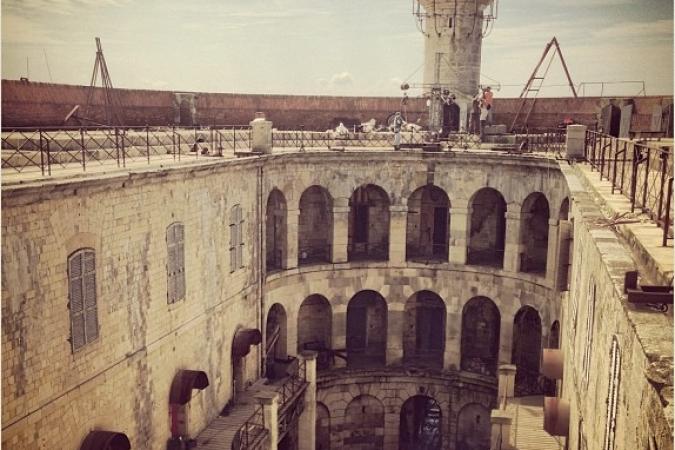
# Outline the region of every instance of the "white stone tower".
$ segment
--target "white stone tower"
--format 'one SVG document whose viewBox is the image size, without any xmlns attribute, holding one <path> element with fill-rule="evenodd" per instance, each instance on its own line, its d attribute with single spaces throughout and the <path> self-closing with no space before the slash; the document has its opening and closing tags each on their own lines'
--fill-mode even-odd
<svg viewBox="0 0 675 450">
<path fill-rule="evenodd" d="M 461 125 L 466 126 L 466 116 L 474 96 L 478 93 L 480 81 L 481 49 L 482 40 L 489 32 L 496 17 L 496 0 L 417 0 L 415 14 L 419 21 L 419 28 L 425 36 L 425 56 L 423 85 L 425 95 L 432 95 L 447 89 L 454 96 L 461 109 Z M 432 104 L 430 108 L 430 126 L 435 127 L 442 120 Z"/>
</svg>

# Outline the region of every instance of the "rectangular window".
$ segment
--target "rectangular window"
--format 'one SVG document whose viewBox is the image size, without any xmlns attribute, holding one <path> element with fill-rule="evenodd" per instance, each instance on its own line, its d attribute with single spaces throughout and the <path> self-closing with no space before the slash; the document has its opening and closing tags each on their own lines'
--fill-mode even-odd
<svg viewBox="0 0 675 450">
<path fill-rule="evenodd" d="M 166 237 L 167 247 L 167 303 L 174 303 L 185 298 L 186 291 L 185 280 L 184 238 L 184 226 L 180 223 L 173 223 L 167 229 Z"/>
<path fill-rule="evenodd" d="M 69 303 L 71 326 L 71 341 L 73 352 L 98 338 L 97 299 L 96 293 L 95 252 L 91 249 L 81 249 L 72 254 L 68 260 L 69 298 Z"/>
</svg>

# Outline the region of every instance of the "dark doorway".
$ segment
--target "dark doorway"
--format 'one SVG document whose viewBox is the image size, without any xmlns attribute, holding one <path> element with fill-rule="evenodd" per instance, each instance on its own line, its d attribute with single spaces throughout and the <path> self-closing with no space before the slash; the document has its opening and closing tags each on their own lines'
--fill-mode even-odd
<svg viewBox="0 0 675 450">
<path fill-rule="evenodd" d="M 194 118 L 192 112 L 191 103 L 187 99 L 183 99 L 180 104 L 179 112 L 180 122 L 180 126 L 194 126 Z"/>
<path fill-rule="evenodd" d="M 548 202 L 545 196 L 542 193 L 536 192 L 529 195 L 524 201 L 521 212 L 521 245 L 523 250 L 520 256 L 520 271 L 542 275 L 546 275 L 547 259 L 548 254 L 549 222 L 550 214 Z"/>
<path fill-rule="evenodd" d="M 453 102 L 452 103 L 443 105 L 443 114 L 442 133 L 442 137 L 447 137 L 451 132 L 455 132 L 459 131 L 460 115 L 460 106 Z"/>
<path fill-rule="evenodd" d="M 405 316 L 403 342 L 404 360 L 406 364 L 421 367 L 427 367 L 442 368 L 445 343 L 446 310 L 445 303 L 438 295 L 430 291 L 420 291 L 409 298 L 405 305 Z"/>
<path fill-rule="evenodd" d="M 461 356 L 461 370 L 467 371 L 484 375 L 495 376 L 496 372 L 499 353 L 500 329 L 500 313 L 498 308 L 491 299 L 484 297 L 474 297 L 465 304 L 462 313 Z"/>
<path fill-rule="evenodd" d="M 483 188 L 474 194 L 471 205 L 470 231 L 467 260 L 467 264 L 499 267 L 503 267 L 506 219 L 505 220 L 506 203 L 500 192 L 491 188 Z"/>
<path fill-rule="evenodd" d="M 516 315 L 514 321 L 512 347 L 512 364 L 516 364 L 515 389 L 515 396 L 540 395 L 542 392 L 539 371 L 541 355 L 541 340 L 542 334 L 540 317 L 537 311 L 533 308 L 529 306 L 522 306 Z"/>
<path fill-rule="evenodd" d="M 436 257 L 444 257 L 447 253 L 447 239 L 446 241 L 448 230 L 448 208 L 439 207 L 434 208 L 434 220 L 433 243 L 433 255 Z"/>
<path fill-rule="evenodd" d="M 399 436 L 399 450 L 440 450 L 442 447 L 442 415 L 441 409 L 437 402 L 432 398 L 426 396 L 418 395 L 408 399 L 403 405 L 400 413 Z"/>
<path fill-rule="evenodd" d="M 350 300 L 347 310 L 347 332 L 346 336 L 347 350 L 347 362 L 349 367 L 363 368 L 364 367 L 381 366 L 385 364 L 386 358 L 387 316 L 387 306 L 386 302 L 379 293 L 372 291 L 361 291 Z"/>
<path fill-rule="evenodd" d="M 348 260 L 388 260 L 389 238 L 389 196 L 381 187 L 369 184 L 357 188 L 353 193 L 349 201 L 350 208 L 348 230 Z"/>
<path fill-rule="evenodd" d="M 331 261 L 331 254 L 333 227 L 333 202 L 329 192 L 324 188 L 316 185 L 310 187 L 303 192 L 299 204 L 298 235 L 298 265 L 303 265 Z"/>
<path fill-rule="evenodd" d="M 456 450 L 489 450 L 491 447 L 491 433 L 490 410 L 482 405 L 473 403 L 465 406 L 460 410 L 457 421 L 457 432 L 456 437 L 457 441 Z"/>
<path fill-rule="evenodd" d="M 273 189 L 268 198 L 266 212 L 266 267 L 267 271 L 279 270 L 284 266 L 283 261 L 286 256 L 286 201 L 283 195 L 278 189 Z"/>
<path fill-rule="evenodd" d="M 445 191 L 435 185 L 427 185 L 414 191 L 410 196 L 408 200 L 407 229 L 406 236 L 406 259 L 416 261 L 447 261 L 448 256 L 449 224 L 449 200 Z"/>
</svg>

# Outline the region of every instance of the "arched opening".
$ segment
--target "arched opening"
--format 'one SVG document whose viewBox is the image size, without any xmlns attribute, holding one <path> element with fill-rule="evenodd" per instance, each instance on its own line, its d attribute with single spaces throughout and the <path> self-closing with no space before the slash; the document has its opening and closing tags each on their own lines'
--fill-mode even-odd
<svg viewBox="0 0 675 450">
<path fill-rule="evenodd" d="M 569 209 L 570 205 L 568 196 L 562 201 L 559 214 L 559 220 L 569 220 Z"/>
<path fill-rule="evenodd" d="M 501 319 L 499 309 L 492 300 L 486 297 L 474 297 L 465 304 L 462 313 L 461 354 L 461 370 L 492 376 L 496 375 L 499 354 L 500 324 Z"/>
<path fill-rule="evenodd" d="M 189 405 L 192 395 L 192 390 L 202 390 L 209 386 L 208 376 L 205 372 L 196 370 L 178 370 L 175 375 L 171 385 L 169 399 L 169 411 L 171 427 L 171 437 L 176 440 L 190 438 L 189 421 Z"/>
<path fill-rule="evenodd" d="M 442 133 L 442 137 L 447 137 L 450 133 L 459 131 L 460 121 L 460 108 L 458 104 L 453 101 L 449 103 L 443 103 Z"/>
<path fill-rule="evenodd" d="M 329 369 L 331 361 L 332 312 L 331 307 L 327 299 L 320 295 L 315 294 L 308 297 L 303 301 L 299 309 L 297 326 L 298 340 L 298 352 L 305 350 L 313 350 L 318 352 L 317 365 L 318 370 Z"/>
<path fill-rule="evenodd" d="M 353 193 L 349 201 L 348 248 L 348 260 L 388 260 L 389 238 L 389 197 L 385 191 L 378 186 L 369 184 L 358 188 Z"/>
<path fill-rule="evenodd" d="M 286 242 L 287 231 L 286 233 L 287 210 L 286 201 L 283 194 L 277 189 L 273 189 L 268 198 L 266 213 L 266 267 L 267 271 L 282 270 L 287 249 Z"/>
<path fill-rule="evenodd" d="M 427 185 L 414 191 L 408 199 L 407 228 L 406 239 L 406 260 L 447 261 L 448 257 L 449 223 L 449 211 L 450 203 L 447 195 L 443 189 L 433 185 Z"/>
<path fill-rule="evenodd" d="M 245 362 L 245 358 L 250 352 L 251 346 L 258 345 L 262 342 L 262 336 L 259 329 L 240 328 L 236 332 L 233 338 L 231 352 L 232 376 L 232 397 L 231 402 L 236 403 L 239 394 L 244 391 L 245 387 L 246 366 Z"/>
<path fill-rule="evenodd" d="M 270 379 L 276 379 L 284 377 L 289 364 L 293 360 L 288 358 L 287 351 L 287 316 L 285 310 L 282 305 L 275 303 L 270 309 L 267 316 L 266 327 L 266 377 Z"/>
<path fill-rule="evenodd" d="M 360 368 L 384 365 L 386 360 L 387 314 L 387 304 L 383 297 L 375 291 L 366 290 L 358 293 L 350 300 L 347 309 L 347 328 L 346 333 L 347 355 L 347 363 L 349 367 Z"/>
<path fill-rule="evenodd" d="M 442 411 L 438 403 L 433 398 L 422 395 L 416 395 L 408 399 L 402 406 L 400 414 L 399 431 L 399 450 L 416 450 L 420 449 L 431 450 L 440 450 L 442 447 Z"/>
<path fill-rule="evenodd" d="M 299 206 L 298 235 L 298 264 L 303 265 L 331 261 L 331 252 L 333 229 L 333 203 L 332 198 L 326 189 L 316 185 L 310 187 L 304 191 L 300 199 Z"/>
<path fill-rule="evenodd" d="M 130 442 L 125 433 L 100 430 L 95 430 L 90 432 L 85 438 L 80 447 L 80 450 L 130 450 L 131 448 Z"/>
<path fill-rule="evenodd" d="M 412 295 L 407 301 L 405 305 L 403 336 L 403 357 L 406 364 L 422 367 L 432 367 L 441 368 L 443 364 L 443 357 L 445 346 L 446 307 L 442 299 L 436 294 L 430 291 L 421 291 Z"/>
<path fill-rule="evenodd" d="M 343 430 L 344 436 L 342 448 L 353 450 L 382 450 L 384 447 L 384 422 L 385 420 L 384 407 L 380 400 L 369 395 L 360 395 L 351 401 L 347 406 L 345 413 Z"/>
<path fill-rule="evenodd" d="M 505 232 L 506 222 L 505 218 L 506 208 L 506 203 L 500 192 L 491 188 L 483 188 L 475 193 L 470 203 L 470 227 L 467 260 L 467 264 L 499 267 L 503 267 L 505 240 Z"/>
<path fill-rule="evenodd" d="M 529 195 L 524 201 L 521 212 L 521 222 L 520 239 L 522 250 L 520 264 L 520 271 L 539 274 L 546 274 L 548 247 L 549 221 L 550 215 L 548 201 L 542 193 L 536 192 Z"/>
<path fill-rule="evenodd" d="M 457 444 L 456 448 L 463 450 L 486 450 L 491 448 L 491 433 L 490 410 L 482 405 L 473 403 L 465 406 L 459 411 L 457 422 Z"/>
<path fill-rule="evenodd" d="M 331 427 L 330 422 L 330 413 L 327 407 L 322 402 L 316 402 L 315 443 L 316 450 L 330 450 Z"/>
<path fill-rule="evenodd" d="M 529 306 L 524 306 L 519 309 L 514 319 L 512 347 L 512 364 L 516 365 L 515 388 L 515 396 L 538 395 L 542 392 L 539 373 L 541 354 L 541 340 L 542 336 L 541 321 L 538 311 Z"/>
</svg>

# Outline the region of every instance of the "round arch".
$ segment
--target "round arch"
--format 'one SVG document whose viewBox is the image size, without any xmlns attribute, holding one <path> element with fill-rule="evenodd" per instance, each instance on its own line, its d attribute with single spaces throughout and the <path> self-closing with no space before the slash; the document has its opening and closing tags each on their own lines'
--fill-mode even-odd
<svg viewBox="0 0 675 450">
<path fill-rule="evenodd" d="M 514 320 L 512 346 L 512 364 L 516 364 L 515 389 L 515 395 L 519 396 L 528 395 L 536 395 L 541 394 L 542 389 L 540 381 L 539 371 L 541 355 L 542 323 L 538 311 L 532 307 L 527 305 L 520 308 L 516 314 Z"/>
<path fill-rule="evenodd" d="M 266 245 L 266 269 L 270 271 L 282 269 L 287 253 L 287 246 L 286 242 L 287 232 L 286 228 L 287 220 L 287 202 L 282 192 L 275 187 L 269 194 L 266 207 L 266 225 L 265 229 Z"/>
<path fill-rule="evenodd" d="M 270 308 L 267 315 L 265 340 L 266 356 L 266 376 L 271 379 L 275 379 L 284 375 L 284 364 L 287 360 L 287 315 L 283 306 L 278 303 L 274 303 Z"/>
<path fill-rule="evenodd" d="M 348 235 L 348 260 L 387 260 L 389 248 L 389 213 L 390 200 L 389 196 L 383 188 L 373 184 L 366 184 L 355 189 L 349 200 Z"/>
<path fill-rule="evenodd" d="M 349 367 L 368 367 L 385 365 L 386 359 L 387 323 L 387 304 L 384 298 L 377 292 L 370 290 L 365 290 L 359 292 L 350 299 L 347 308 L 346 333 L 347 355 L 347 363 Z"/>
<path fill-rule="evenodd" d="M 450 203 L 447 193 L 438 186 L 428 184 L 417 189 L 408 197 L 408 205 L 406 239 L 406 260 L 413 260 L 421 259 L 447 261 L 448 257 L 449 227 L 449 213 Z"/>
<path fill-rule="evenodd" d="M 499 267 L 503 267 L 506 223 L 505 217 L 506 209 L 506 203 L 502 194 L 494 188 L 485 187 L 475 192 L 470 201 L 470 222 L 467 252 L 467 264 Z"/>
<path fill-rule="evenodd" d="M 499 353 L 500 329 L 501 319 L 499 308 L 489 297 L 474 297 L 465 304 L 462 311 L 461 358 L 461 370 L 492 376 L 496 375 Z"/>
<path fill-rule="evenodd" d="M 438 403 L 434 398 L 423 395 L 416 395 L 407 399 L 403 404 L 400 411 L 399 434 L 399 450 L 416 450 L 420 449 L 431 450 L 441 450 L 443 438 L 442 433 L 443 426 L 442 423 L 442 410 Z"/>
<path fill-rule="evenodd" d="M 333 233 L 333 200 L 327 189 L 317 185 L 313 185 L 303 191 L 299 203 L 298 234 L 298 265 L 304 265 L 331 261 L 331 252 Z"/>
<path fill-rule="evenodd" d="M 412 295 L 406 302 L 404 309 L 403 348 L 403 358 L 405 363 L 417 366 L 442 368 L 445 347 L 446 305 L 439 295 L 431 291 L 423 290 Z"/>
<path fill-rule="evenodd" d="M 331 357 L 330 359 L 332 332 L 332 309 L 328 300 L 320 294 L 313 294 L 304 299 L 299 308 L 297 320 L 297 348 L 298 352 L 305 350 L 313 350 L 318 352 L 317 365 L 317 370 L 323 370 L 329 368 Z"/>
<path fill-rule="evenodd" d="M 481 450 L 491 448 L 491 433 L 490 410 L 481 404 L 475 403 L 466 404 L 460 411 L 457 420 L 456 448 L 464 450 Z"/>
</svg>

